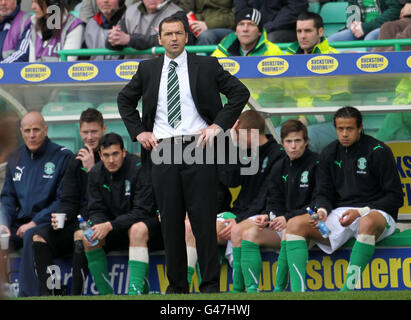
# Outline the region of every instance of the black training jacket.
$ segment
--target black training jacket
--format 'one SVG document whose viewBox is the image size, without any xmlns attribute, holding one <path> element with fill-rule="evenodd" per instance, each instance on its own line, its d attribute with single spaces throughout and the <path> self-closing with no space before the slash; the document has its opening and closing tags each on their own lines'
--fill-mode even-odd
<svg viewBox="0 0 411 320">
<path fill-rule="evenodd" d="M 284 149 L 270 136 L 269 140 L 263 145 L 259 147 L 259 155 L 258 172 L 253 175 L 241 175 L 240 168 L 239 166 L 220 172 L 220 180 L 228 187 L 236 187 L 240 185 L 242 186 L 237 198 L 233 204 L 232 212 L 237 216 L 236 221 L 239 222 L 249 217 L 260 214 L 265 212 L 267 195 L 268 178 L 273 165 L 284 156 Z"/>
<path fill-rule="evenodd" d="M 97 224 L 110 221 L 113 227 L 113 230 L 128 229 L 135 223 L 150 217 L 155 216 L 155 203 L 151 185 L 147 170 L 144 170 L 139 159 L 136 155 L 127 153 L 122 166 L 117 172 L 111 173 L 106 169 L 102 161 L 95 165 L 89 174 L 88 185 L 88 214 L 93 224 Z"/>
<path fill-rule="evenodd" d="M 293 217 L 307 212 L 306 208 L 309 206 L 314 210 L 314 199 L 319 160 L 319 154 L 306 149 L 303 155 L 299 158 L 292 161 L 287 156 L 278 161 L 273 168 L 269 180 L 267 206 L 266 213 L 272 212 L 278 216 L 284 216 L 288 220 Z"/>
<path fill-rule="evenodd" d="M 323 149 L 320 157 L 319 174 L 319 186 L 317 200 L 317 207 L 323 207 L 329 212 L 335 208 L 347 206 L 348 207 L 363 207 L 367 206 L 373 209 L 379 209 L 389 213 L 396 221 L 398 214 L 398 210 L 403 204 L 403 196 L 401 183 L 394 157 L 390 148 L 382 142 L 368 135 L 361 135 L 360 139 L 350 147 L 343 147 L 338 140 L 333 142 Z"/>
<path fill-rule="evenodd" d="M 87 220 L 88 219 L 87 212 L 87 196 L 88 174 L 87 170 L 83 166 L 81 160 L 77 160 L 75 155 L 68 164 L 64 177 L 60 203 L 58 211 L 67 214 L 68 223 L 77 222 L 77 215 L 80 214 Z M 100 160 L 99 154 L 95 150 L 94 155 L 96 165 Z"/>
</svg>

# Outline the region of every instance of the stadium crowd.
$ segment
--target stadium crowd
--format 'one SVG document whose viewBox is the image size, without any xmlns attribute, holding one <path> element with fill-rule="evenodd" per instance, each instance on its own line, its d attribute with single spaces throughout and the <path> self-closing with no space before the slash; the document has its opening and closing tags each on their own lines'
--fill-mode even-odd
<svg viewBox="0 0 411 320">
<path fill-rule="evenodd" d="M 85 145 L 75 154 L 47 138 L 48 127 L 41 113 L 31 110 L 20 120 L 20 131 L 24 144 L 9 155 L 5 181 L 1 194 L 2 217 L 0 231 L 10 235 L 11 250 L 23 248 L 19 274 L 19 296 L 60 295 L 64 292 L 49 287 L 48 278 L 53 259 L 66 254 L 73 254 L 73 295 L 81 294 L 86 276 L 90 272 L 100 295 L 114 293 L 108 274 L 106 252 L 117 249 L 129 249 L 129 295 L 146 294 L 150 291 L 147 276 L 150 252 L 164 249 L 170 284 L 166 293 L 187 293 L 193 269 L 198 261 L 201 278 L 200 292 L 219 292 L 219 266 L 217 244 L 226 246 L 225 255 L 233 270 L 233 291 L 257 292 L 261 263 L 260 246 L 280 249 L 275 290 L 283 291 L 290 277 L 291 291 L 305 291 L 305 271 L 310 243 L 315 243 L 328 255 L 352 238 L 356 238 L 343 290 L 353 290 L 358 277 L 373 255 L 376 243 L 394 233 L 399 208 L 403 205 L 402 187 L 390 147 L 364 133 L 361 113 L 353 107 L 343 107 L 323 123 L 301 116 L 297 119 L 283 119 L 280 127 L 281 145 L 265 133 L 264 119 L 255 111 L 242 112 L 250 94 L 246 86 L 220 66 L 215 58 L 186 53 L 186 44 L 216 44 L 213 57 L 277 55 L 284 54 L 274 42 L 293 42 L 285 54 L 339 53 L 328 44 L 321 16 L 307 11 L 309 1 L 216 1 L 198 0 L 192 1 L 148 0 L 132 3 L 116 0 L 83 1 L 81 19 L 70 14 L 63 0 L 32 0 L 33 16 L 22 11 L 18 0 L 0 0 L 0 40 L 2 63 L 46 61 L 59 61 L 57 50 L 105 47 L 117 50 L 127 47 L 139 49 L 151 48 L 159 43 L 165 47 L 166 55 L 142 61 L 137 73 L 118 95 L 119 111 L 132 140 L 143 146 L 141 158 L 126 151 L 122 137 L 115 133 L 107 133 L 102 115 L 96 109 L 86 109 L 80 116 L 79 133 Z M 219 166 L 202 164 L 158 164 L 153 159 L 165 142 L 185 150 L 195 141 L 196 151 L 211 148 L 213 157 L 218 155 L 212 144 L 224 132 L 229 132 L 229 145 L 237 153 L 245 152 L 251 162 L 258 158 L 257 171 L 251 175 L 241 175 L 242 163 Z M 312 152 L 309 142 L 323 124 L 331 128 L 336 135 Z M 93 235 L 88 240 L 80 229 L 77 214 L 92 222 Z M 241 186 L 241 191 L 231 207 L 228 187 Z M 332 233 L 325 239 L 317 229 L 319 221 L 324 221 Z M 60 211 L 67 214 L 64 228 L 58 228 L 56 216 Z M 298 103 L 300 98 L 295 88 L 281 87 Z M 334 96 L 350 93 L 344 84 L 339 84 Z M 140 98 L 143 102 L 142 115 L 135 109 Z M 306 211 L 309 206 L 318 214 L 316 220 Z M 131 58 L 112 55 L 92 59 Z M 228 101 L 223 107 L 219 93 L 226 96 Z M 55 16 L 46 9 L 55 5 Z M 368 7 L 365 21 L 371 20 Z M 50 27 L 50 18 L 59 27 Z M 195 73 L 197 84 L 190 81 Z M 401 17 L 399 11 L 392 19 Z"/>
<path fill-rule="evenodd" d="M 293 42 L 297 40 L 296 29 L 296 21 L 299 14 L 309 11 L 309 0 L 291 0 L 260 1 L 252 0 L 220 0 L 216 1 L 198 0 L 150 0 L 136 1 L 114 0 L 84 0 L 76 6 L 77 11 L 70 10 L 74 4 L 67 4 L 66 0 L 33 0 L 30 12 L 22 11 L 20 0 L 3 0 L 0 7 L 0 63 L 47 61 L 59 61 L 58 51 L 62 49 L 103 48 L 118 50 L 129 47 L 141 50 L 158 46 L 157 37 L 159 23 L 164 18 L 173 14 L 181 15 L 190 28 L 188 45 L 216 45 L 221 43 L 222 48 L 232 43 L 237 25 L 235 16 L 244 9 L 258 9 L 260 16 L 259 27 L 262 34 L 261 41 L 272 43 Z M 377 39 L 381 26 L 387 22 L 380 39 L 403 37 L 395 35 L 405 28 L 408 23 L 407 3 L 402 10 L 399 0 L 373 2 L 349 1 L 350 12 L 347 8 L 347 28 L 330 36 L 330 41 L 365 39 Z M 84 57 L 80 59 L 114 59 L 131 58 L 131 56 L 112 55 Z M 400 30 L 388 26 L 392 21 L 402 18 Z M 264 54 L 279 54 L 277 50 L 270 50 Z M 69 56 L 69 61 L 77 60 L 78 56 Z M 148 58 L 142 55 L 138 58 Z M 252 54 L 261 54 L 257 51 Z"/>
</svg>

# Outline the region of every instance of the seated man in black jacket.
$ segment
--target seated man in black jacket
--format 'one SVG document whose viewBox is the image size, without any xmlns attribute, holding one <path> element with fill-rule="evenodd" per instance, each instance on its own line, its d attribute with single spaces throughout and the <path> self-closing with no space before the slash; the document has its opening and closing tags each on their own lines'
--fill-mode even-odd
<svg viewBox="0 0 411 320">
<path fill-rule="evenodd" d="M 281 139 L 283 147 L 287 156 L 276 162 L 271 171 L 269 179 L 266 213 L 255 218 L 256 225 L 247 230 L 243 235 L 241 259 L 241 267 L 248 293 L 257 291 L 262 264 L 260 250 L 260 246 L 264 246 L 279 249 L 281 240 L 281 249 L 278 259 L 275 288 L 276 292 L 283 291 L 288 282 L 288 265 L 286 255 L 286 248 L 285 233 L 287 222 L 294 217 L 307 213 L 306 207 L 312 207 L 315 194 L 316 177 L 319 155 L 308 149 L 308 134 L 307 129 L 303 123 L 295 119 L 290 119 L 281 126 Z"/>
<path fill-rule="evenodd" d="M 271 136 L 267 136 L 264 132 L 265 128 L 265 122 L 263 117 L 257 112 L 253 110 L 249 110 L 242 113 L 233 127 L 231 131 L 233 141 L 238 141 L 239 148 L 248 150 L 250 157 L 258 159 L 258 171 L 252 175 L 241 175 L 241 166 L 236 166 L 220 172 L 220 181 L 228 187 L 234 187 L 241 186 L 241 189 L 234 203 L 231 212 L 237 217 L 234 219 L 227 219 L 223 222 L 217 221 L 218 234 L 219 240 L 229 240 L 227 243 L 226 255 L 229 260 L 232 258 L 233 279 L 233 292 L 240 292 L 244 290 L 244 283 L 243 274 L 241 268 L 241 262 L 243 249 L 242 244 L 243 235 L 248 229 L 254 225 L 255 216 L 265 212 L 268 181 L 269 174 L 273 165 L 279 161 L 284 155 L 282 148 Z M 253 139 L 253 133 L 257 135 Z"/>
<path fill-rule="evenodd" d="M 84 281 L 88 274 L 88 269 L 82 241 L 83 236 L 82 232 L 79 228 L 76 216 L 80 214 L 87 220 L 87 187 L 88 173 L 100 159 L 97 148 L 99 140 L 104 134 L 106 130 L 102 114 L 98 110 L 91 108 L 87 108 L 80 116 L 80 124 L 79 133 L 85 146 L 79 150 L 76 156 L 69 163 L 64 176 L 60 205 L 57 212 L 62 213 L 66 213 L 66 222 L 63 229 L 57 229 L 57 219 L 55 213 L 51 213 L 51 225 L 47 225 L 36 232 L 33 236 L 33 253 L 37 275 L 39 280 L 40 290 L 40 295 L 58 295 L 61 291 L 62 283 L 54 283 L 52 288 L 47 288 L 47 280 L 50 275 L 48 271 L 48 267 L 53 264 L 53 259 L 63 255 L 73 253 L 72 295 L 82 295 Z M 74 241 L 74 252 L 73 249 L 73 239 Z"/>
<path fill-rule="evenodd" d="M 113 294 L 113 288 L 108 273 L 107 259 L 105 252 L 117 249 L 129 248 L 129 295 L 148 293 L 148 283 L 147 278 L 149 263 L 149 250 L 163 250 L 163 243 L 160 223 L 157 217 L 154 196 L 148 172 L 141 164 L 137 156 L 126 152 L 122 138 L 114 133 L 108 133 L 99 141 L 99 151 L 101 162 L 90 171 L 88 183 L 88 214 L 93 224 L 92 228 L 93 233 L 89 240 L 99 240 L 97 246 L 92 246 L 84 236 L 83 241 L 89 268 L 100 295 Z"/>
<path fill-rule="evenodd" d="M 318 230 L 318 221 L 311 219 L 308 214 L 295 217 L 287 223 L 287 255 L 288 263 L 298 275 L 294 284 L 292 274 L 290 274 L 292 291 L 305 291 L 305 273 L 308 256 L 307 240 L 312 239 L 325 253 L 330 254 L 339 248 L 351 238 L 355 237 L 356 241 L 352 249 L 346 280 L 342 291 L 354 289 L 364 269 L 373 256 L 375 248 L 375 243 L 391 235 L 395 230 L 398 211 L 403 204 L 403 196 L 400 178 L 397 169 L 396 163 L 390 148 L 382 142 L 362 133 L 362 115 L 358 110 L 352 107 L 342 107 L 334 114 L 334 123 L 338 139 L 325 147 L 320 156 L 320 162 L 318 170 L 318 188 L 315 200 L 319 219 L 324 220 L 331 233 L 327 238 L 323 238 Z M 289 252 L 290 245 L 293 249 Z"/>
</svg>

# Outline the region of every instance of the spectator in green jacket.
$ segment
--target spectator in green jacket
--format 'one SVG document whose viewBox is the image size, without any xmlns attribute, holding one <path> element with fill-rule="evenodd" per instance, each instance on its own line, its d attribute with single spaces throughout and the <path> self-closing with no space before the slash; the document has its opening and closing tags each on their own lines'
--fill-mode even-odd
<svg viewBox="0 0 411 320">
<path fill-rule="evenodd" d="M 349 5 L 347 9 L 347 29 L 341 31 L 330 36 L 329 37 L 329 41 L 341 41 L 364 40 L 377 40 L 379 35 L 381 25 L 388 21 L 393 21 L 399 19 L 401 8 L 402 6 L 398 0 L 348 0 Z"/>
</svg>

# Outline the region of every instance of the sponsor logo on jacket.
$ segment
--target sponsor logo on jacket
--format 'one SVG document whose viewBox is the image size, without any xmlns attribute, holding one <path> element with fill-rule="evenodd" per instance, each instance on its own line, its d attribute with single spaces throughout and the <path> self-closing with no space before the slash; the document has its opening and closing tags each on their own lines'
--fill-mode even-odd
<svg viewBox="0 0 411 320">
<path fill-rule="evenodd" d="M 16 182 L 17 181 L 21 181 L 22 175 L 23 175 L 23 171 L 25 167 L 20 168 L 19 166 L 16 166 L 16 170 L 19 170 L 14 173 L 14 177 L 11 179 Z"/>
<path fill-rule="evenodd" d="M 55 164 L 52 162 L 47 162 L 44 166 L 44 171 L 43 178 L 48 179 L 52 179 L 55 171 Z"/>
</svg>

